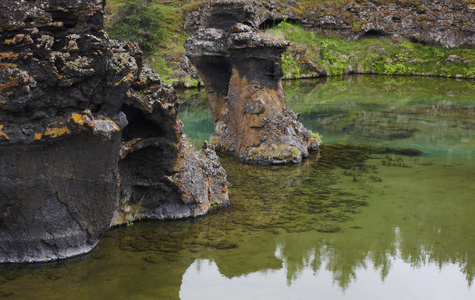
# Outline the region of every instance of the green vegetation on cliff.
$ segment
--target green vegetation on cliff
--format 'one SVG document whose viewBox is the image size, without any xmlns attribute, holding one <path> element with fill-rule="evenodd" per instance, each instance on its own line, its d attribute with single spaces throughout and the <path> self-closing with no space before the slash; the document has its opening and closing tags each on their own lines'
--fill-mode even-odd
<svg viewBox="0 0 475 300">
<path fill-rule="evenodd" d="M 163 8 L 157 5 L 151 5 L 151 0 L 132 0 L 120 3 L 117 9 L 117 19 L 113 24 L 111 29 L 109 32 L 110 36 L 115 39 L 126 40 L 137 42 L 143 51 L 147 53 L 151 52 L 163 39 L 164 32 L 166 28 L 161 27 L 163 26 L 165 15 L 163 12 Z"/>
<path fill-rule="evenodd" d="M 284 78 L 289 79 L 354 73 L 398 75 L 418 75 L 465 78 L 475 78 L 475 49 L 446 49 L 439 47 L 413 43 L 408 40 L 384 38 L 362 38 L 356 41 L 347 40 L 322 34 L 317 30 L 311 31 L 295 24 L 291 24 L 289 18 L 288 22 L 276 22 L 275 26 L 267 30 L 262 34 L 291 41 L 291 47 L 283 55 Z M 195 86 L 199 83 L 192 78 L 193 68 L 184 57 L 185 51 L 182 43 L 191 35 L 183 30 L 183 26 L 186 15 L 192 11 L 199 13 L 198 8 L 204 1 L 168 0 L 107 0 L 107 16 L 106 23 L 112 38 L 127 39 L 138 42 L 145 52 L 146 63 L 151 66 L 159 73 L 166 83 L 188 87 Z M 343 8 L 350 0 L 312 0 L 290 1 L 280 0 L 285 7 L 275 1 L 275 8 L 282 10 L 285 19 L 285 13 L 297 15 L 308 12 L 309 10 L 322 12 L 314 16 L 324 14 L 336 14 L 356 31 L 360 30 L 361 24 L 351 19 L 351 15 Z M 400 5 L 416 5 L 419 0 L 392 1 Z M 294 19 L 292 19 L 292 23 L 299 23 Z M 381 1 L 382 5 L 388 1 Z"/>
<path fill-rule="evenodd" d="M 344 40 L 336 37 L 326 37 L 307 30 L 297 25 L 282 22 L 271 29 L 267 30 L 266 34 L 291 41 L 292 45 L 287 52 L 283 54 L 283 63 L 285 78 L 298 78 L 315 75 L 304 66 L 309 60 L 317 65 L 322 70 L 326 71 L 330 75 L 341 75 L 351 73 L 364 73 L 398 75 L 429 75 L 447 77 L 475 77 L 475 71 L 475 49 L 445 49 L 438 47 L 413 43 L 407 40 L 368 38 L 355 41 Z"/>
<path fill-rule="evenodd" d="M 106 10 L 106 26 L 111 37 L 123 40 L 137 41 L 145 53 L 145 62 L 159 73 L 166 83 L 173 84 L 179 81 L 186 86 L 197 86 L 197 81 L 192 79 L 188 74 L 184 74 L 183 69 L 186 69 L 184 57 L 185 51 L 183 45 L 189 35 L 182 30 L 183 18 L 184 12 L 191 7 L 195 6 L 199 1 L 191 2 L 183 0 L 170 1 L 162 0 L 108 0 Z M 139 10 L 131 11 L 127 9 L 135 5 Z M 136 20 L 140 15 L 146 19 L 136 23 Z M 129 11 L 129 15 L 123 15 L 125 11 Z M 151 36 L 151 32 L 157 32 L 158 34 Z"/>
</svg>

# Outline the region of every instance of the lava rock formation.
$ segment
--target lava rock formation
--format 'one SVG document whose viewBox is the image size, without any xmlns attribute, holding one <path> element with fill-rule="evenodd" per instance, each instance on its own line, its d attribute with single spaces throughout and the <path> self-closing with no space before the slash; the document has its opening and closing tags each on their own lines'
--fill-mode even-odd
<svg viewBox="0 0 475 300">
<path fill-rule="evenodd" d="M 211 140 L 218 150 L 233 153 L 243 162 L 266 164 L 297 163 L 308 156 L 308 151 L 318 150 L 319 141 L 313 138 L 311 134 L 298 120 L 298 115 L 287 110 L 285 95 L 281 85 L 281 79 L 283 75 L 281 64 L 281 55 L 288 46 L 288 42 L 260 36 L 252 26 L 255 22 L 251 7 L 244 1 L 216 1 L 209 7 L 207 27 L 198 30 L 185 43 L 186 55 L 197 68 L 206 89 L 216 133 Z"/>
<path fill-rule="evenodd" d="M 27 1 L 5 0 L 0 3 L 0 262 L 26 262 L 47 261 L 74 256 L 90 251 L 112 225 L 128 223 L 139 218 L 158 219 L 178 218 L 202 215 L 210 210 L 228 205 L 226 174 L 212 148 L 207 146 L 198 152 L 186 141 L 178 116 L 179 102 L 172 88 L 163 84 L 161 78 L 142 63 L 142 53 L 136 45 L 110 40 L 104 30 L 103 18 L 104 0 L 35 0 Z"/>
</svg>

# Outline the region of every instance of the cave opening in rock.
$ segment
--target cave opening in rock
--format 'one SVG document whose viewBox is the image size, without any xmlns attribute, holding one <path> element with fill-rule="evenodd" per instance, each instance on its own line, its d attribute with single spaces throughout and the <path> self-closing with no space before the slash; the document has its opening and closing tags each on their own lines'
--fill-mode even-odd
<svg viewBox="0 0 475 300">
<path fill-rule="evenodd" d="M 163 129 L 158 125 L 152 121 L 148 119 L 145 115 L 142 110 L 141 110 L 125 104 L 121 107 L 121 111 L 124 112 L 127 118 L 128 124 L 124 129 L 122 139 L 126 141 L 136 138 L 163 137 L 165 133 Z"/>
<path fill-rule="evenodd" d="M 370 39 L 371 38 L 383 38 L 388 36 L 385 32 L 381 30 L 371 29 L 367 31 L 359 38 L 365 39 L 366 38 Z"/>
</svg>

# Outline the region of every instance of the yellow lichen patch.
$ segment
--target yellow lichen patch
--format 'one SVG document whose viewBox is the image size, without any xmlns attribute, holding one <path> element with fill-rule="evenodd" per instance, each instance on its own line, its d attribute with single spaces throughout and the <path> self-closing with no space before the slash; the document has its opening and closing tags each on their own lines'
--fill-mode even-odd
<svg viewBox="0 0 475 300">
<path fill-rule="evenodd" d="M 131 71 L 130 71 L 127 75 L 123 77 L 120 81 L 115 84 L 116 86 L 124 82 L 126 83 L 130 83 L 133 82 L 133 81 L 135 77 L 135 72 Z"/>
<path fill-rule="evenodd" d="M 81 114 L 76 113 L 72 113 L 68 120 L 68 123 L 74 123 L 78 125 L 78 130 L 81 131 L 84 124 L 85 122 L 86 124 L 86 116 Z"/>
<path fill-rule="evenodd" d="M 44 134 L 44 136 L 54 138 L 56 138 L 65 134 L 67 134 L 71 133 L 70 129 L 68 127 L 64 126 L 65 127 L 48 128 Z"/>
<path fill-rule="evenodd" d="M 42 133 L 35 133 L 34 138 L 34 140 L 40 140 L 43 135 Z"/>
<path fill-rule="evenodd" d="M 18 54 L 17 54 L 10 52 L 4 52 L 0 53 L 0 60 L 8 59 L 9 60 L 17 60 L 18 58 Z"/>
<path fill-rule="evenodd" d="M 33 53 L 31 52 L 29 52 L 25 54 L 22 58 L 23 59 L 27 59 L 33 57 Z"/>
<path fill-rule="evenodd" d="M 125 214 L 126 213 L 120 212 L 119 212 L 115 218 L 111 221 L 111 226 L 118 225 L 126 223 Z"/>
<path fill-rule="evenodd" d="M 78 124 L 82 125 L 84 122 L 84 120 L 85 116 L 81 114 L 74 113 L 73 112 L 68 120 L 68 122 L 70 122 L 72 121 Z"/>
<path fill-rule="evenodd" d="M 115 129 L 115 131 L 120 131 L 120 127 L 114 122 L 111 120 L 110 120 Z"/>
<path fill-rule="evenodd" d="M 5 125 L 0 125 L 0 140 L 4 139 L 9 140 L 9 138 L 7 134 L 2 131 L 2 130 L 4 126 Z"/>
</svg>

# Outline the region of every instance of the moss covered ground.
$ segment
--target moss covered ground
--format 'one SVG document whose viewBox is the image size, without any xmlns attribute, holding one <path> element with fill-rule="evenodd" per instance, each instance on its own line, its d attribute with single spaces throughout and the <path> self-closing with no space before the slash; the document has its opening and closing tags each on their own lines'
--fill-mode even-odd
<svg viewBox="0 0 475 300">
<path fill-rule="evenodd" d="M 368 38 L 355 41 L 344 40 L 337 37 L 328 37 L 314 33 L 299 26 L 284 22 L 282 22 L 271 29 L 267 30 L 266 34 L 288 40 L 292 43 L 289 51 L 283 54 L 283 63 L 285 78 L 297 78 L 311 76 L 312 72 L 302 67 L 302 61 L 309 59 L 330 75 L 341 75 L 351 73 L 402 75 L 429 75 L 447 77 L 475 77 L 475 49 L 446 49 L 438 47 L 413 43 L 408 40 L 402 40 L 375 38 Z"/>
</svg>

